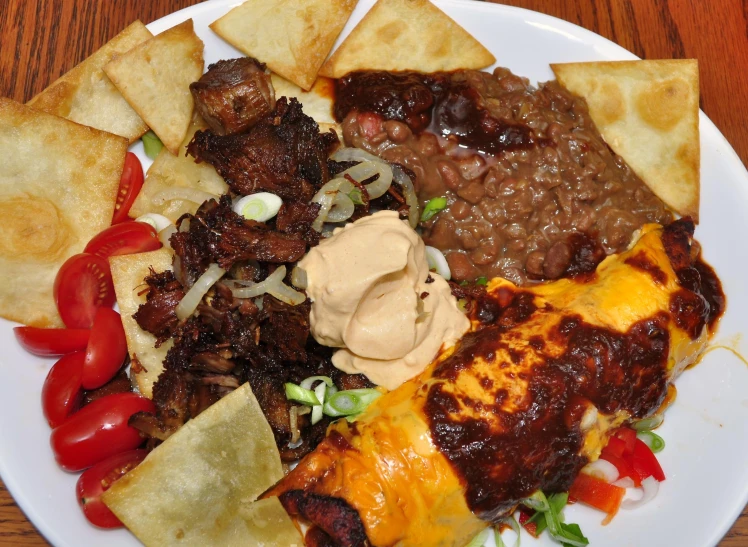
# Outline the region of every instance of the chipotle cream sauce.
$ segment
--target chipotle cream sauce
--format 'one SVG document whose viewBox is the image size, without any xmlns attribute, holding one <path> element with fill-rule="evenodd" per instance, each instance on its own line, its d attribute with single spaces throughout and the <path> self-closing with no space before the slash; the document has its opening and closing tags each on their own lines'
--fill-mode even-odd
<svg viewBox="0 0 748 547">
<path fill-rule="evenodd" d="M 459 309 L 447 283 L 440 275 L 429 273 L 423 241 L 394 211 L 381 211 L 335 230 L 333 235 L 312 249 L 298 264 L 307 274 L 307 293 L 312 303 L 310 319 L 312 334 L 320 344 L 340 348 L 331 358 L 336 367 L 348 373 L 364 373 L 372 382 L 393 390 L 423 370 L 435 357 L 442 345 L 452 346 L 469 327 L 469 320 Z"/>
</svg>

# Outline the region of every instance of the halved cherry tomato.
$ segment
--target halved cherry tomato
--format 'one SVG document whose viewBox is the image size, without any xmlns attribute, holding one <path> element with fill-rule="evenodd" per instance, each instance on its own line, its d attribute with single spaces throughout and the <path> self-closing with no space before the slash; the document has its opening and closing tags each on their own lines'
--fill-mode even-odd
<svg viewBox="0 0 748 547">
<path fill-rule="evenodd" d="M 90 330 L 86 329 L 51 329 L 21 326 L 13 329 L 17 340 L 26 351 L 39 356 L 54 356 L 67 354 L 85 349 L 88 342 Z"/>
<path fill-rule="evenodd" d="M 83 369 L 82 384 L 85 389 L 89 390 L 101 387 L 113 378 L 121 367 L 127 354 L 127 344 L 124 329 L 122 325 L 120 314 L 109 308 L 99 308 L 96 312 L 88 345 L 86 349 Z"/>
<path fill-rule="evenodd" d="M 100 307 L 110 307 L 114 304 L 115 296 L 113 284 L 108 262 L 103 258 L 93 255 L 84 253 L 71 256 L 61 267 L 56 277 L 53 292 L 58 311 L 65 325 L 72 329 L 89 329 L 92 325 L 96 310 Z"/>
<path fill-rule="evenodd" d="M 101 528 L 115 528 L 123 526 L 121 522 L 101 500 L 101 495 L 115 482 L 142 462 L 149 451 L 142 449 L 136 449 L 111 456 L 95 465 L 82 473 L 77 482 L 76 491 L 78 502 L 84 514 L 90 523 Z"/>
<path fill-rule="evenodd" d="M 631 457 L 631 462 L 634 469 L 642 478 L 652 476 L 658 481 L 665 481 L 665 475 L 656 457 L 649 447 L 644 442 L 637 438 L 635 442 L 633 453 Z"/>
<path fill-rule="evenodd" d="M 43 413 L 51 428 L 55 428 L 61 424 L 73 413 L 79 408 L 83 393 L 81 386 L 81 380 L 85 355 L 82 350 L 62 357 L 51 368 L 45 380 L 42 390 L 42 405 Z"/>
<path fill-rule="evenodd" d="M 616 438 L 621 440 L 624 444 L 623 456 L 627 457 L 633 454 L 636 440 L 636 433 L 634 430 L 627 427 L 622 427 L 617 429 L 614 434 Z"/>
<path fill-rule="evenodd" d="M 569 496 L 577 500 L 607 513 L 609 517 L 614 516 L 618 510 L 625 493 L 625 488 L 620 487 L 609 484 L 605 481 L 584 473 L 580 473 L 575 480 L 569 491 Z"/>
<path fill-rule="evenodd" d="M 127 222 L 111 226 L 92 238 L 84 250 L 85 253 L 93 254 L 105 258 L 112 256 L 130 254 L 158 250 L 161 246 L 155 228 L 145 222 Z"/>
<path fill-rule="evenodd" d="M 138 431 L 128 425 L 129 417 L 138 412 L 155 413 L 155 406 L 150 400 L 134 393 L 121 393 L 107 396 L 92 402 L 74 414 L 51 432 L 50 442 L 56 461 L 65 471 L 80 471 L 98 463 L 111 456 L 137 447 L 144 442 Z"/>
<path fill-rule="evenodd" d="M 127 220 L 129 211 L 143 185 L 144 177 L 142 166 L 139 160 L 135 154 L 128 152 L 125 159 L 124 167 L 119 186 L 116 200 L 112 222 L 113 225 Z"/>
</svg>

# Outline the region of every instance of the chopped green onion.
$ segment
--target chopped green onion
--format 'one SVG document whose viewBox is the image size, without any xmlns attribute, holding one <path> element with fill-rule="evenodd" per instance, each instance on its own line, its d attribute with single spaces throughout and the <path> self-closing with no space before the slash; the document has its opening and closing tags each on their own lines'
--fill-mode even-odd
<svg viewBox="0 0 748 547">
<path fill-rule="evenodd" d="M 314 390 L 314 392 L 321 404 L 312 406 L 311 424 L 314 425 L 322 419 L 323 415 L 323 407 L 328 389 L 327 383 L 321 382 Z"/>
<path fill-rule="evenodd" d="M 516 534 L 516 538 L 513 547 L 520 547 L 521 543 L 520 528 L 519 524 L 513 516 L 505 518 L 503 522 L 509 524 L 513 532 Z M 503 540 L 500 529 L 500 525 L 494 526 L 494 538 L 496 547 L 507 547 Z"/>
<path fill-rule="evenodd" d="M 285 390 L 287 399 L 293 401 L 310 406 L 321 404 L 313 390 L 303 388 L 293 383 L 285 383 Z"/>
<path fill-rule="evenodd" d="M 447 204 L 447 198 L 442 196 L 440 197 L 433 198 L 427 202 L 422 213 L 421 217 L 421 221 L 425 222 L 429 220 L 439 212 L 446 208 Z"/>
<path fill-rule="evenodd" d="M 568 493 L 553 494 L 548 499 L 539 489 L 529 498 L 523 500 L 522 504 L 532 508 L 545 506 L 545 510 L 535 509 L 539 511 L 527 522 L 537 522 L 536 532 L 538 535 L 547 528 L 551 536 L 564 545 L 575 547 L 583 547 L 589 544 L 588 540 L 582 533 L 578 525 L 564 523 L 562 511 L 568 500 Z"/>
<path fill-rule="evenodd" d="M 665 442 L 663 438 L 651 431 L 641 431 L 637 433 L 637 438 L 643 442 L 651 449 L 653 453 L 658 453 L 662 451 L 665 447 Z"/>
<path fill-rule="evenodd" d="M 527 507 L 536 511 L 542 512 L 546 512 L 550 510 L 549 508 L 548 501 L 546 497 L 542 491 L 538 490 L 529 497 L 520 502 Z"/>
<path fill-rule="evenodd" d="M 657 414 L 643 419 L 636 422 L 631 425 L 632 429 L 639 431 L 649 431 L 658 427 L 662 424 L 664 418 L 663 414 Z"/>
<path fill-rule="evenodd" d="M 360 188 L 355 188 L 350 191 L 347 195 L 355 205 L 364 205 L 363 196 L 362 192 Z"/>
<path fill-rule="evenodd" d="M 142 137 L 145 152 L 148 157 L 155 160 L 158 155 L 163 148 L 163 144 L 157 135 L 153 131 L 149 130 Z"/>
<path fill-rule="evenodd" d="M 330 396 L 325 402 L 323 410 L 326 415 L 334 417 L 355 415 L 363 412 L 370 403 L 382 394 L 376 389 L 353 389 L 349 390 L 340 391 Z"/>
<path fill-rule="evenodd" d="M 280 197 L 274 194 L 267 192 L 259 192 L 241 198 L 234 203 L 233 210 L 238 214 L 246 219 L 261 222 L 265 222 L 276 216 L 283 203 Z"/>
<path fill-rule="evenodd" d="M 470 283 L 466 280 L 462 280 L 464 281 L 460 281 L 459 285 L 463 287 L 470 285 L 468 284 Z"/>
<path fill-rule="evenodd" d="M 479 533 L 464 547 L 484 547 L 484 545 L 489 536 L 490 528 L 486 528 Z"/>
<path fill-rule="evenodd" d="M 313 384 L 318 381 L 322 381 L 325 384 L 330 387 L 334 385 L 332 379 L 327 376 L 311 376 L 302 381 L 299 386 L 305 389 L 312 389 Z"/>
<path fill-rule="evenodd" d="M 477 285 L 481 285 L 485 286 L 488 284 L 488 280 L 486 277 L 480 276 L 482 277 L 477 278 L 475 282 Z"/>
</svg>

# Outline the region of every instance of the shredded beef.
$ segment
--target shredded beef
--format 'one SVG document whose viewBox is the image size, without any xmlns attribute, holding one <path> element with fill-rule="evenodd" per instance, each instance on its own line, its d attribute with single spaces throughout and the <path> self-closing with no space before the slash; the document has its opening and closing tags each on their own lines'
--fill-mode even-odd
<svg viewBox="0 0 748 547">
<path fill-rule="evenodd" d="M 196 108 L 213 131 L 219 135 L 228 135 L 244 132 L 275 108 L 275 96 L 270 77 L 265 71 L 265 65 L 250 56 L 229 60 L 222 60 L 209 66 L 208 71 L 196 82 L 190 84 L 190 90 L 193 96 Z"/>
<path fill-rule="evenodd" d="M 276 228 L 280 231 L 287 234 L 298 234 L 310 247 L 318 244 L 320 239 L 320 233 L 313 229 L 312 225 L 318 215 L 321 206 L 317 203 L 308 203 L 295 201 L 293 202 L 287 202 L 282 205 L 276 217 Z"/>
<path fill-rule="evenodd" d="M 175 278 L 173 272 L 169 271 L 157 273 L 152 270 L 150 275 L 144 279 L 148 287 L 146 295 L 146 302 L 140 306 L 138 310 L 133 316 L 140 328 L 153 334 L 157 338 L 156 347 L 158 347 L 171 336 L 178 323 L 178 319 L 175 312 L 177 306 L 185 294 L 182 286 Z"/>
<path fill-rule="evenodd" d="M 329 180 L 327 160 L 330 150 L 340 142 L 333 131 L 320 135 L 318 125 L 312 118 L 304 114 L 300 103 L 295 99 L 288 100 L 283 96 L 277 101 L 275 110 L 263 118 L 246 133 L 237 135 L 221 136 L 209 131 L 198 131 L 188 146 L 187 152 L 199 162 L 205 161 L 211 164 L 226 181 L 233 192 L 246 195 L 260 191 L 268 191 L 290 200 L 309 201 L 320 186 Z"/>
</svg>

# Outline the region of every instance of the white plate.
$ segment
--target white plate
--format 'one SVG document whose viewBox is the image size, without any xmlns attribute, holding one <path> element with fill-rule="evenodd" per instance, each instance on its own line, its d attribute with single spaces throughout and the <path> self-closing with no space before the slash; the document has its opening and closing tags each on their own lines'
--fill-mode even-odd
<svg viewBox="0 0 748 547">
<path fill-rule="evenodd" d="M 679 396 L 660 431 L 668 447 L 658 456 L 667 476 L 655 501 L 636 511 L 621 511 L 611 524 L 601 527 L 602 514 L 579 505 L 566 508 L 567 521 L 579 523 L 593 546 L 622 547 L 648 545 L 708 546 L 718 544 L 748 500 L 748 368 L 729 352 L 716 349 L 677 381 Z M 48 441 L 50 431 L 41 413 L 40 389 L 52 361 L 30 356 L 15 343 L 10 322 L 0 321 L 0 474 L 14 498 L 43 535 L 55 546 L 132 546 L 138 543 L 127 531 L 100 531 L 88 525 L 76 504 L 74 487 L 78 476 L 61 472 L 54 462 Z M 729 304 L 715 341 L 739 344 L 739 334 L 748 332 L 748 294 L 743 280 L 748 266 L 748 247 L 741 241 L 748 232 L 748 173 L 728 143 L 709 120 L 701 114 L 702 185 L 701 223 L 696 232 L 707 258 L 721 277 Z M 484 3 L 447 0 L 435 2 L 496 54 L 500 64 L 536 82 L 553 78 L 548 63 L 635 58 L 631 53 L 595 34 L 566 22 L 530 11 Z M 192 16 L 197 34 L 205 41 L 206 64 L 240 55 L 211 32 L 207 25 L 241 1 L 215 0 L 174 13 L 148 26 L 156 34 Z M 374 1 L 362 0 L 342 34 L 346 35 Z M 535 542 L 527 537 L 525 545 L 552 545 L 548 538 Z"/>
</svg>

